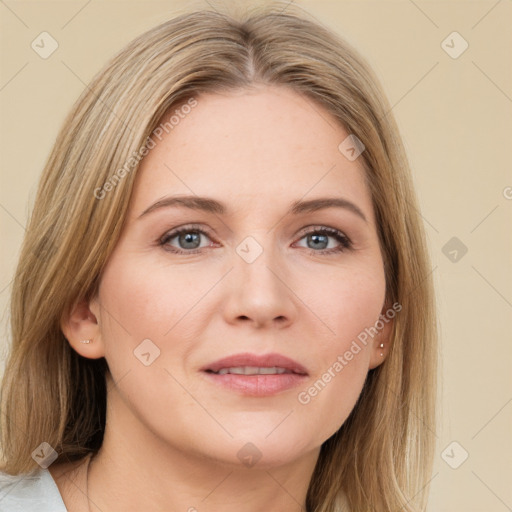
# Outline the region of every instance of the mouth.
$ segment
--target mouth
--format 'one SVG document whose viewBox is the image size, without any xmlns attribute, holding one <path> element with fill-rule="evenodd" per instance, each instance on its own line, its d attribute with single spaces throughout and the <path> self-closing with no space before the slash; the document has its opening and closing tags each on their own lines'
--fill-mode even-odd
<svg viewBox="0 0 512 512">
<path fill-rule="evenodd" d="M 233 374 L 240 375 L 275 375 L 299 373 L 285 368 L 277 367 L 263 367 L 242 366 L 238 367 L 221 368 L 219 371 L 207 370 L 206 371 L 212 373 L 219 375 Z"/>
<path fill-rule="evenodd" d="M 299 363 L 285 356 L 278 354 L 259 355 L 246 353 L 227 357 L 205 366 L 201 370 L 210 381 L 229 391 L 244 395 L 263 397 L 273 395 L 303 384 L 308 375 L 307 369 Z"/>
</svg>

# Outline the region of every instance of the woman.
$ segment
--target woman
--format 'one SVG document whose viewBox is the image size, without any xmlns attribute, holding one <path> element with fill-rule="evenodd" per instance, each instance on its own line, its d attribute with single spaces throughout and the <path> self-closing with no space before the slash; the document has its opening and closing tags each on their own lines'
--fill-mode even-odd
<svg viewBox="0 0 512 512">
<path fill-rule="evenodd" d="M 13 341 L 2 384 L 2 510 L 72 511 L 162 510 L 409 511 L 425 510 L 433 454 L 436 347 L 436 322 L 428 256 L 406 156 L 388 103 L 374 74 L 355 50 L 337 36 L 290 7 L 276 4 L 244 18 L 204 11 L 182 15 L 151 30 L 131 42 L 91 81 L 65 122 L 44 170 L 14 281 L 11 312 Z"/>
</svg>

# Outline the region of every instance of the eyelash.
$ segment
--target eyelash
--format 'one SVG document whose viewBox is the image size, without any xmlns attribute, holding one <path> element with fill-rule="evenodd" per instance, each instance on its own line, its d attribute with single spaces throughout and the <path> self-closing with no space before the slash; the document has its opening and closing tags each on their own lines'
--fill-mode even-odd
<svg viewBox="0 0 512 512">
<path fill-rule="evenodd" d="M 352 243 L 348 237 L 336 229 L 323 226 L 319 226 L 307 232 L 303 233 L 299 240 L 309 235 L 315 234 L 326 235 L 330 236 L 336 239 L 340 245 L 335 248 L 319 250 L 307 249 L 311 255 L 330 255 L 352 249 Z M 199 233 L 210 238 L 209 234 L 202 229 L 193 225 L 185 226 L 167 233 L 158 241 L 158 245 L 168 252 L 179 254 L 188 255 L 200 253 L 206 247 L 189 250 L 183 250 L 173 247 L 167 246 L 168 242 L 175 237 L 185 233 Z"/>
</svg>

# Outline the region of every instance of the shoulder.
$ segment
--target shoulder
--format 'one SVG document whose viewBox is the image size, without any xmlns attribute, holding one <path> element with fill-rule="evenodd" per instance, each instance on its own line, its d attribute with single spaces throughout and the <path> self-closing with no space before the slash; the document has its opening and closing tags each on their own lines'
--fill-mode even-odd
<svg viewBox="0 0 512 512">
<path fill-rule="evenodd" d="M 40 469 L 29 474 L 11 475 L 0 472 L 0 510 L 3 512 L 67 512 L 67 511 L 57 486 L 48 469 Z"/>
</svg>

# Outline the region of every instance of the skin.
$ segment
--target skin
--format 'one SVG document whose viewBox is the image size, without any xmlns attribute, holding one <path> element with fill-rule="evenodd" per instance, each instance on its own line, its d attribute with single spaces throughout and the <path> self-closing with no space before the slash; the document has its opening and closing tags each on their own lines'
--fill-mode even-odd
<svg viewBox="0 0 512 512">
<path fill-rule="evenodd" d="M 86 358 L 105 357 L 109 365 L 106 432 L 103 445 L 91 464 L 89 474 L 90 509 L 106 511 L 233 511 L 301 511 L 321 444 L 339 429 L 356 403 L 368 371 L 383 362 L 388 351 L 391 321 L 307 404 L 301 404 L 296 396 L 317 381 L 367 326 L 373 326 L 385 309 L 385 278 L 371 198 L 365 183 L 361 158 L 349 162 L 337 147 L 349 135 L 323 107 L 286 88 L 260 85 L 250 90 L 197 96 L 198 105 L 152 148 L 141 164 L 121 237 L 106 266 L 97 298 L 78 304 L 62 323 L 62 329 L 73 348 Z M 303 364 L 309 373 L 305 385 L 267 397 L 251 397 L 213 385 L 199 370 L 205 364 L 239 352 L 281 353 Z M 87 511 L 85 463 L 49 467 L 69 510 Z M 206 196 L 225 202 L 229 213 L 222 215 L 177 207 L 161 208 L 138 218 L 144 210 L 163 197 L 176 194 Z M 193 223 L 208 232 L 200 237 L 201 253 L 176 255 L 158 244 L 158 239 L 175 228 Z M 297 215 L 285 215 L 292 201 L 341 196 L 359 206 L 367 221 L 346 208 L 330 208 Z M 337 229 L 351 240 L 353 248 L 328 255 L 305 234 L 323 226 Z M 147 338 L 160 348 L 160 355 L 147 367 L 134 356 L 134 349 Z M 247 236 L 252 236 L 264 251 L 250 264 L 235 251 Z M 262 456 L 254 466 L 246 467 L 236 454 L 250 441 Z M 191 251 L 176 236 L 167 242 L 167 247 Z M 329 234 L 327 250 L 341 245 Z"/>
</svg>

